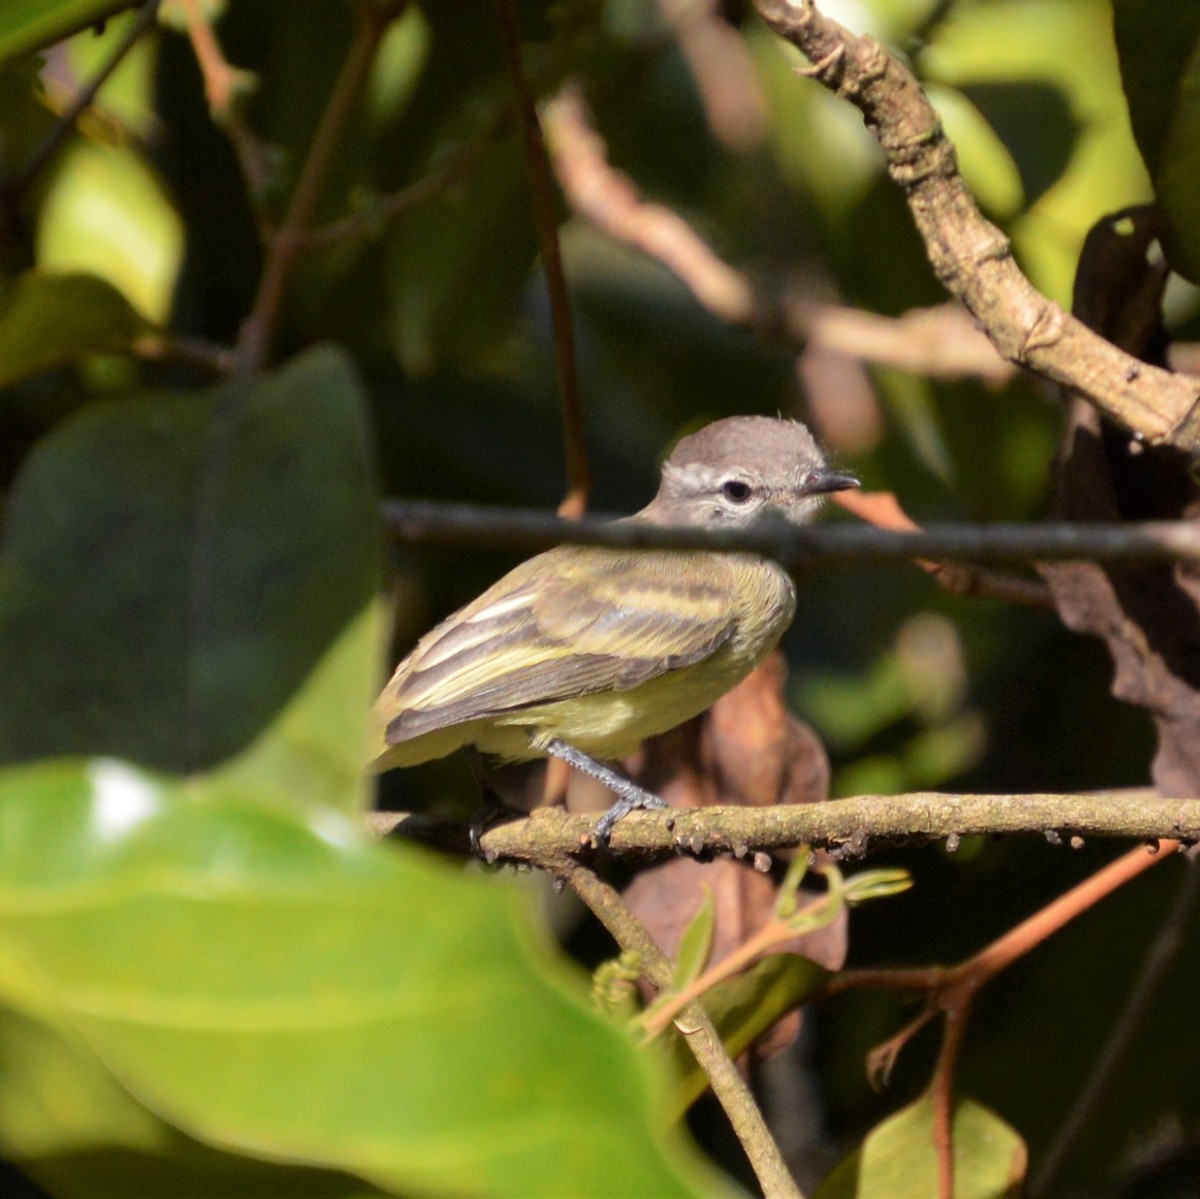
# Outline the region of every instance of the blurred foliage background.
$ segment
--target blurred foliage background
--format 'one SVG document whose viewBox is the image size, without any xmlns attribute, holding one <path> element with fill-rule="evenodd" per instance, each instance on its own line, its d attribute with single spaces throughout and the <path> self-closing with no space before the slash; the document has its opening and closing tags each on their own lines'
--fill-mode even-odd
<svg viewBox="0 0 1200 1199">
<path fill-rule="evenodd" d="M 290 280 L 277 344 L 281 361 L 321 341 L 347 354 L 369 400 L 373 464 L 385 495 L 553 508 L 565 487 L 548 302 L 540 274 L 524 158 L 507 113 L 511 90 L 491 6 L 414 2 L 388 31 L 320 202 L 318 224 L 354 214 L 362 231 L 300 257 Z M 350 4 L 235 0 L 211 6 L 227 59 L 245 74 L 244 119 L 267 151 L 253 204 L 228 139 L 212 120 L 178 5 L 163 5 L 166 25 L 138 41 L 54 159 L 2 213 L 0 279 L 10 317 L 27 271 L 87 271 L 113 287 L 85 306 L 99 326 L 74 348 L 26 360 L 1 352 L 0 466 L 6 491 L 38 440 L 96 401 L 157 389 L 189 390 L 212 382 L 204 362 L 128 351 L 138 333 L 165 329 L 176 344 L 229 345 L 252 304 L 263 260 L 254 207 L 280 214 L 353 35 Z M 611 162 L 771 292 L 893 316 L 944 299 L 877 148 L 850 107 L 795 74 L 800 61 L 738 0 L 725 2 L 725 65 L 697 70 L 676 33 L 687 6 L 649 0 L 524 1 L 518 5 L 528 71 L 540 95 L 578 78 Z M 666 268 L 611 239 L 563 205 L 561 231 L 574 311 L 597 512 L 631 512 L 653 494 L 659 458 L 678 434 L 728 413 L 797 414 L 870 489 L 892 490 L 915 520 L 1037 520 L 1047 506 L 1061 421 L 1060 397 L 1035 378 L 948 381 L 811 353 L 799 342 L 731 327 L 704 309 Z M 835 795 L 912 790 L 1054 791 L 1144 784 L 1154 743 L 1146 716 L 1109 698 L 1110 662 L 1100 645 L 1070 635 L 1052 613 L 945 594 L 917 569 L 843 568 L 801 578 L 799 616 L 785 643 L 793 705 L 829 748 Z M 1043 292 L 1067 306 L 1083 235 L 1098 217 L 1151 195 L 1122 96 L 1109 0 L 828 0 L 825 12 L 905 53 L 939 107 L 980 205 L 1012 238 L 1020 264 Z M 983 997 L 964 1056 L 964 1087 L 1020 1128 L 1036 1162 L 1073 1100 L 1176 881 L 1166 869 L 1130 887 L 1003 978 Z M 1071 851 L 1025 839 L 885 851 L 881 858 L 914 871 L 915 890 L 854 916 L 850 964 L 947 962 L 978 948 L 1112 854 L 1103 846 Z M 1156 1151 L 1200 1133 L 1195 1024 L 1184 1006 L 1196 992 L 1200 962 L 1190 950 L 1063 1172 L 1061 1194 L 1104 1194 Z M 805 1140 L 809 1181 L 927 1078 L 935 1041 L 918 1041 L 882 1097 L 866 1087 L 861 1056 L 905 1016 L 891 996 L 861 995 L 822 1006 L 790 1064 L 818 1096 Z M 125 11 L 34 56 L 13 52 L 0 69 L 0 163 L 13 179 L 79 85 L 137 19 Z M 393 548 L 394 659 L 434 620 L 474 595 L 514 561 L 498 552 Z M 474 800 L 467 767 L 454 760 L 388 776 L 380 802 L 389 807 L 467 809 Z M 427 200 L 388 220 L 380 199 L 465 155 L 466 166 Z M 1196 291 L 1181 283 L 1170 290 L 1168 317 L 1180 338 L 1196 336 Z"/>
</svg>

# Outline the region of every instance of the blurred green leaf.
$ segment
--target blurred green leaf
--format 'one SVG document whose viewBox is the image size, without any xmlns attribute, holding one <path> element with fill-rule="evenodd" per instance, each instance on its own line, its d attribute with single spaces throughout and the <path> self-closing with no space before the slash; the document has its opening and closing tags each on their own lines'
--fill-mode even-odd
<svg viewBox="0 0 1200 1199">
<path fill-rule="evenodd" d="M 144 35 L 126 52 L 93 101 L 89 115 L 113 122 L 120 131 L 146 141 L 156 132 L 158 121 L 155 109 L 154 77 L 157 55 L 157 38 Z M 106 64 L 139 15 L 131 12 L 109 19 L 102 27 L 85 30 L 71 38 L 65 45 L 66 60 L 77 85 L 87 81 Z"/>
<path fill-rule="evenodd" d="M 373 1199 L 386 1193 L 349 1174 L 312 1167 L 284 1165 L 217 1149 L 192 1139 L 150 1111 L 116 1080 L 68 1023 L 0 1006 L 0 1152 L 8 1162 L 19 1161 L 23 1171 L 57 1199 L 128 1199 L 132 1196 L 169 1196 L 173 1199 L 210 1199 L 217 1195 L 240 1199 L 274 1199 L 283 1194 L 300 1199 Z"/>
<path fill-rule="evenodd" d="M 374 602 L 380 571 L 379 533 L 360 391 L 354 375 L 339 353 L 317 348 L 269 377 L 227 383 L 208 392 L 96 403 L 55 429 L 30 456 L 13 487 L 0 554 L 0 757 L 10 761 L 72 753 L 109 753 L 180 773 L 210 766 L 246 749 L 268 724 L 282 717 L 292 739 L 306 742 L 308 755 L 295 783 L 334 802 L 346 802 L 358 770 L 376 646 L 364 611 Z M 302 713 L 290 718 L 284 710 L 302 684 L 326 697 L 309 696 Z M 279 754 L 268 744 L 257 761 L 264 770 Z"/>
<path fill-rule="evenodd" d="M 0 987 L 11 1005 L 75 1032 L 112 1078 L 104 1083 L 190 1135 L 223 1149 L 350 1171 L 396 1194 L 519 1196 L 713 1195 L 723 1188 L 675 1143 L 653 1132 L 664 1095 L 631 1040 L 585 1004 L 581 991 L 536 945 L 521 891 L 444 866 L 417 850 L 369 844 L 356 822 L 327 808 L 278 810 L 270 793 L 222 794 L 200 779 L 173 782 L 105 759 L 10 768 L 0 779 Z M 38 1120 L 15 1133 L 37 1142 Z"/>
<path fill-rule="evenodd" d="M 44 103 L 39 75 L 40 60 L 31 57 L 0 66 L 0 168 L 6 176 L 17 176 L 29 156 L 41 142 L 53 124 L 54 118 Z"/>
<path fill-rule="evenodd" d="M 512 328 L 518 313 L 518 298 L 527 281 L 534 256 L 536 238 L 529 207 L 528 184 L 521 148 L 514 138 L 487 148 L 472 175 L 469 195 L 454 192 L 421 206 L 397 224 L 389 245 L 391 340 L 405 370 L 426 375 L 438 368 L 477 365 L 480 356 Z"/>
<path fill-rule="evenodd" d="M 88 353 L 126 351 L 137 336 L 150 330 L 150 326 L 109 282 L 92 275 L 78 274 L 55 275 L 30 270 L 21 275 L 0 299 L 0 389 L 20 379 L 74 360 Z"/>
<path fill-rule="evenodd" d="M 62 157 L 39 210 L 37 234 L 37 262 L 44 270 L 89 272 L 108 280 L 147 318 L 164 325 L 169 317 L 177 275 L 182 260 L 184 235 L 181 222 L 156 173 L 132 148 L 79 141 Z"/>
<path fill-rule="evenodd" d="M 955 145 L 959 168 L 966 183 L 981 206 L 998 219 L 1014 216 L 1023 205 L 1025 194 L 1019 170 L 997 133 L 967 96 L 959 90 L 930 84 L 926 89 L 929 99 L 937 109 L 947 133 Z"/>
<path fill-rule="evenodd" d="M 71 33 L 102 20 L 109 15 L 134 5 L 133 0 L 6 0 L 0 7 L 0 61 L 51 45 Z"/>
<path fill-rule="evenodd" d="M 855 1152 L 835 1168 L 816 1193 L 815 1199 L 926 1199 L 938 1193 L 937 1162 L 933 1139 L 933 1102 L 927 1095 L 877 1126 Z M 1015 1199 L 1022 1193 L 1028 1154 L 1018 1134 L 990 1110 L 965 1097 L 956 1103 L 953 1120 L 954 1199 Z"/>
<path fill-rule="evenodd" d="M 1069 303 L 1075 266 L 1084 236 L 1098 216 L 1141 200 L 1148 185 L 1126 116 L 1114 102 L 1120 83 L 1107 0 L 998 0 L 986 4 L 954 5 L 921 54 L 922 73 L 937 82 L 954 85 L 967 93 L 986 118 L 994 106 L 994 124 L 1017 165 L 1033 203 L 1026 212 L 1006 226 L 1025 270 L 1040 289 L 1060 303 Z"/>
<path fill-rule="evenodd" d="M 702 1002 L 732 1056 L 739 1056 L 783 1016 L 802 1004 L 829 976 L 829 972 L 815 962 L 798 954 L 780 953 L 768 955 L 740 974 L 720 982 L 706 991 Z M 679 1112 L 683 1112 L 708 1089 L 708 1080 L 697 1064 L 683 1034 L 672 1024 L 659 1040 L 679 1079 L 676 1098 Z"/>
<path fill-rule="evenodd" d="M 1200 7 L 1169 0 L 1113 0 L 1115 34 L 1123 84 L 1135 137 L 1154 184 L 1155 194 L 1170 224 L 1168 251 L 1172 267 L 1194 282 L 1200 281 L 1200 116 Z"/>
</svg>

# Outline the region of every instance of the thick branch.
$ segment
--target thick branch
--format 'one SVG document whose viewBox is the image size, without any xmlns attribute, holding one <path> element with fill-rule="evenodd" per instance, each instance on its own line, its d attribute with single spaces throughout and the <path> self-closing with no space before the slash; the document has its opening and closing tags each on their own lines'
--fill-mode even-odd
<svg viewBox="0 0 1200 1199">
<path fill-rule="evenodd" d="M 1149 442 L 1171 444 L 1200 457 L 1200 382 L 1147 365 L 1118 349 L 1036 291 L 1014 262 L 1007 238 L 982 215 L 958 173 L 955 153 L 936 114 L 912 73 L 871 38 L 856 36 L 819 12 L 810 0 L 755 0 L 768 24 L 810 58 L 812 76 L 857 107 L 883 150 L 891 177 L 901 186 L 936 273 L 950 292 L 962 300 L 1004 357 L 1080 394 L 1107 416 Z"/>
<path fill-rule="evenodd" d="M 865 854 L 874 842 L 952 838 L 970 834 L 1039 833 L 1053 840 L 1077 836 L 1200 841 L 1200 799 L 1165 799 L 1149 788 L 1105 793 L 989 795 L 914 793 L 897 796 L 866 796 L 811 804 L 762 807 L 721 806 L 632 813 L 614 827 L 610 844 L 612 853 L 637 857 L 662 857 L 680 853 L 732 853 L 739 857 L 806 844 Z M 552 807 L 489 829 L 480 839 L 480 850 L 489 858 L 553 868 L 563 857 L 591 851 L 593 818 Z M 375 832 L 410 836 L 455 852 L 469 852 L 466 827 L 449 819 L 394 813 L 375 813 L 369 818 Z"/>
<path fill-rule="evenodd" d="M 614 522 L 611 518 L 593 517 L 568 522 L 543 511 L 411 501 L 388 500 L 382 504 L 382 515 L 391 536 L 400 542 L 537 550 L 564 543 L 641 548 L 696 549 L 755 552 L 767 555 L 790 567 L 817 562 L 894 562 L 915 559 L 987 562 L 1086 559 L 1110 561 L 1200 561 L 1200 524 L 1168 521 L 1114 524 L 941 524 L 910 532 L 849 524 L 831 524 L 808 527 L 765 523 L 757 528 L 727 531 Z"/>
</svg>

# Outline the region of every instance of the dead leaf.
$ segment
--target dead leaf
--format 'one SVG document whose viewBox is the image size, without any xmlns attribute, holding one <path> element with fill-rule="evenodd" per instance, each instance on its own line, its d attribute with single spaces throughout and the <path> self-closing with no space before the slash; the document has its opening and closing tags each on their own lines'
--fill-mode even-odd
<svg viewBox="0 0 1200 1199">
<path fill-rule="evenodd" d="M 1078 562 L 1039 565 L 1039 571 L 1051 586 L 1060 617 L 1070 629 L 1103 638 L 1114 661 L 1113 695 L 1150 711 L 1158 733 L 1158 749 L 1151 769 L 1154 782 L 1164 795 L 1187 796 L 1200 791 L 1200 573 L 1194 565 L 1172 564 L 1127 565 Z M 1077 522 L 1200 518 L 1200 495 L 1187 456 L 1169 447 L 1145 447 L 1080 400 L 1073 400 L 1069 410 L 1053 515 Z M 1147 261 L 1147 249 L 1159 231 L 1157 217 L 1145 210 L 1130 210 L 1100 222 L 1088 236 L 1076 281 L 1075 312 L 1092 327 L 1129 352 L 1162 366 L 1166 348 L 1159 312 L 1167 265 Z"/>
</svg>

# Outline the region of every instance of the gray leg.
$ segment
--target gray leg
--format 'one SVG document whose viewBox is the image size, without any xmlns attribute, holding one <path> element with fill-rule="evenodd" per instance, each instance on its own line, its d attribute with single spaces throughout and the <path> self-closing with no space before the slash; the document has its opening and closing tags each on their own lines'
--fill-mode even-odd
<svg viewBox="0 0 1200 1199">
<path fill-rule="evenodd" d="M 607 841 L 615 824 L 631 811 L 638 809 L 662 809 L 668 807 L 662 799 L 632 782 L 587 754 L 558 739 L 545 743 L 546 752 L 601 782 L 619 798 L 597 821 L 594 830 L 597 839 L 602 843 Z"/>
</svg>

